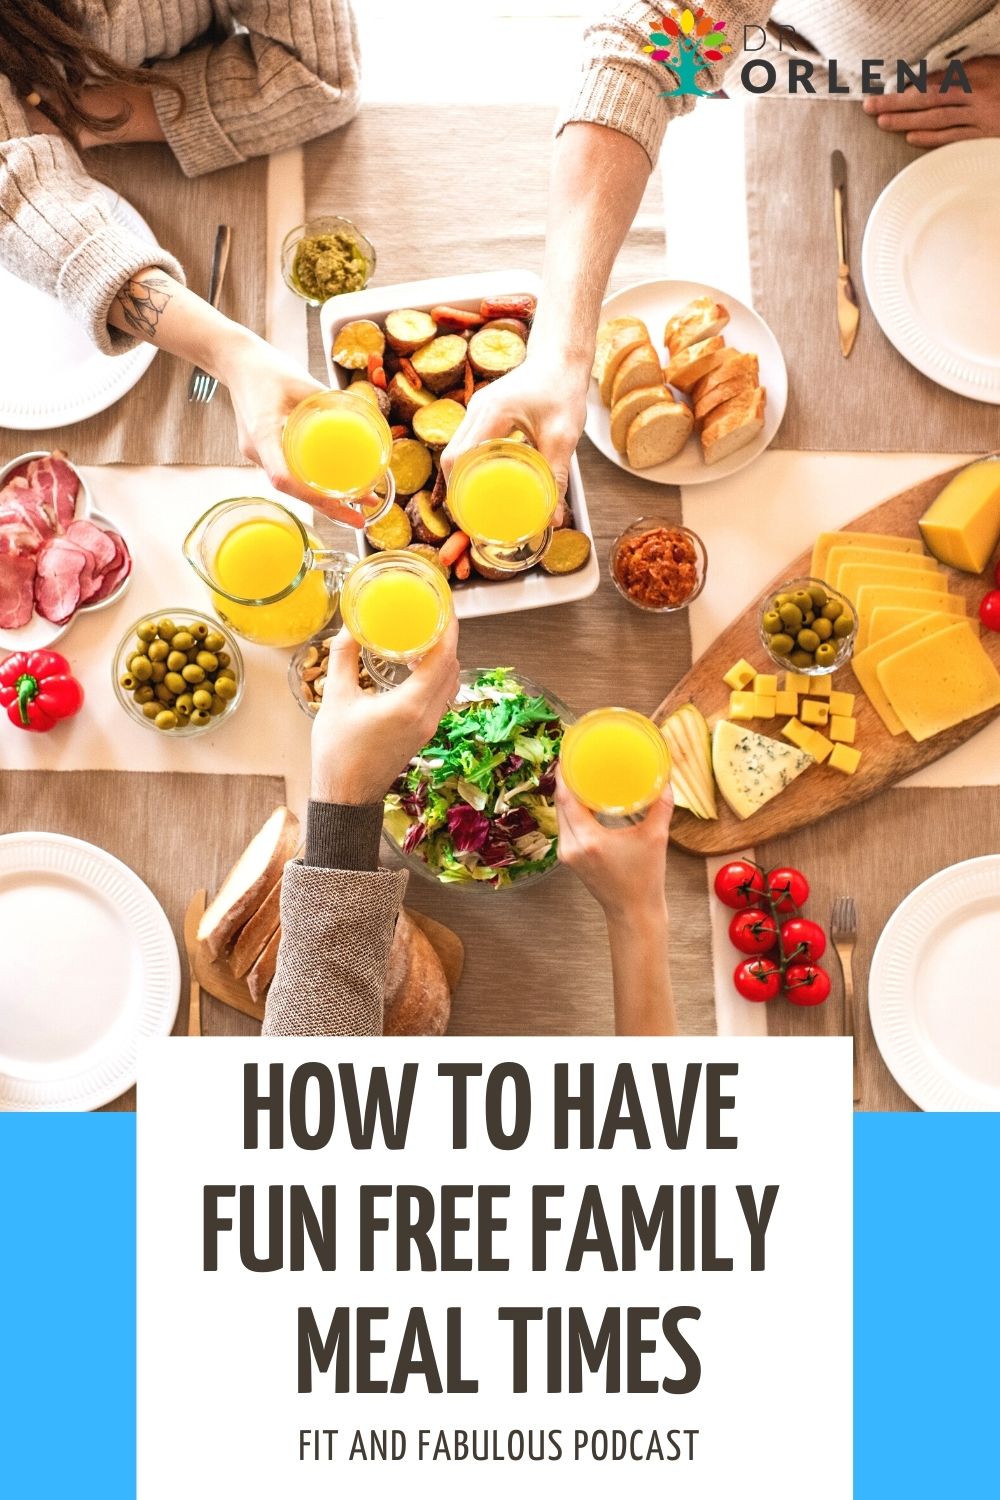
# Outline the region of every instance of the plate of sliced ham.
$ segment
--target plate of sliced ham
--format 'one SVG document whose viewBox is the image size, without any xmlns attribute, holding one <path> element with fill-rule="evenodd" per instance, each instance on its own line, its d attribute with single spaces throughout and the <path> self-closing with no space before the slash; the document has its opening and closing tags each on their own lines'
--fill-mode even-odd
<svg viewBox="0 0 1000 1500">
<path fill-rule="evenodd" d="M 79 610 L 100 608 L 122 597 L 131 573 L 131 558 L 126 542 L 110 520 L 94 508 L 85 480 L 63 454 L 38 452 L 21 456 L 0 471 L 0 650 L 45 649 L 61 637 Z"/>
</svg>

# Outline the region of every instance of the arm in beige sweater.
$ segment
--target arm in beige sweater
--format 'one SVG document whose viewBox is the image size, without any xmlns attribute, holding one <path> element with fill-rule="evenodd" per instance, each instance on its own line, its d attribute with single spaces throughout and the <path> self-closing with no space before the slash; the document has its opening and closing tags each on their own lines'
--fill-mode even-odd
<svg viewBox="0 0 1000 1500">
<path fill-rule="evenodd" d="M 157 109 L 165 136 L 186 175 L 194 176 L 253 157 L 266 155 L 326 133 L 351 120 L 360 105 L 360 50 L 350 0 L 295 0 L 287 5 L 268 0 L 214 0 L 221 26 L 230 32 L 222 41 L 209 43 L 156 63 L 157 70 L 173 78 L 184 89 L 185 107 L 179 113 L 175 100 L 165 90 L 157 94 Z"/>
</svg>

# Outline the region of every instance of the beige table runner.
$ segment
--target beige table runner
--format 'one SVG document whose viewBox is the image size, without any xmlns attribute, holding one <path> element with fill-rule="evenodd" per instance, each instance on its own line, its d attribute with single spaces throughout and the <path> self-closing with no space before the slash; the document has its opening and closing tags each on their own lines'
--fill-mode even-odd
<svg viewBox="0 0 1000 1500">
<path fill-rule="evenodd" d="M 535 106 L 426 108 L 368 106 L 348 127 L 305 148 L 306 214 L 345 213 L 372 237 L 378 253 L 377 282 L 384 284 L 498 268 L 541 269 L 553 122 L 552 110 Z M 607 1034 L 613 1031 L 610 967 L 604 925 L 599 909 L 572 875 L 561 869 L 534 887 L 493 897 L 411 879 L 406 903 L 453 927 L 466 943 L 466 970 L 454 1002 L 450 1032 L 458 1034 Z M 512 665 L 529 674 L 580 711 L 609 702 L 650 710 L 692 663 L 687 619 L 647 617 L 621 600 L 608 578 L 606 561 L 611 542 L 629 520 L 652 511 L 680 520 L 679 494 L 617 470 L 584 439 L 579 454 L 603 579 L 596 595 L 577 604 L 462 623 L 461 655 L 464 666 Z M 715 1032 L 706 874 L 703 863 L 672 853 L 667 880 L 675 942 L 672 965 L 683 1031 L 704 1034 Z M 655 173 L 611 282 L 615 287 L 663 274 L 665 247 L 659 177 Z M 311 368 L 325 375 L 316 317 L 311 318 Z"/>
<path fill-rule="evenodd" d="M 61 833 L 87 841 L 110 852 L 135 871 L 163 906 L 176 938 L 182 966 L 181 1003 L 173 1033 L 184 1035 L 187 1029 L 188 981 L 183 938 L 184 913 L 195 890 L 204 887 L 211 896 L 243 848 L 275 807 L 286 801 L 283 777 L 178 773 L 160 774 L 111 771 L 53 772 L 0 771 L 0 833 L 31 830 Z M 259 1032 L 259 1024 L 205 995 L 202 1004 L 202 1026 L 205 1035 L 251 1035 Z M 135 1088 L 107 1107 L 113 1110 L 135 1109 Z"/>
<path fill-rule="evenodd" d="M 335 213 L 349 216 L 372 239 L 377 251 L 376 283 L 381 285 L 509 267 L 541 271 L 554 110 L 536 105 L 445 107 L 367 105 L 348 126 L 304 148 L 306 216 Z M 616 267 L 612 285 L 619 286 L 664 274 L 665 247 L 660 180 L 655 172 Z M 317 314 L 310 315 L 310 363 L 314 374 L 325 379 Z"/>
<path fill-rule="evenodd" d="M 1000 787 L 968 788 L 898 788 L 758 849 L 757 858 L 767 867 L 790 864 L 804 871 L 812 889 L 806 913 L 827 928 L 834 898 L 853 895 L 858 911 L 858 938 L 854 967 L 862 1099 L 859 1108 L 866 1110 L 914 1110 L 914 1106 L 889 1073 L 875 1044 L 868 1013 L 867 984 L 874 947 L 888 919 L 906 895 L 934 873 L 952 864 L 1000 850 Z M 829 949 L 827 965 L 834 985 L 829 1000 L 819 1007 L 804 1008 L 777 1001 L 766 1007 L 769 1033 L 800 1036 L 843 1034 L 843 993 L 837 957 Z"/>
<path fill-rule="evenodd" d="M 95 176 L 122 194 L 146 219 L 159 243 L 178 256 L 192 289 L 206 297 L 217 224 L 228 223 L 233 230 L 229 267 L 221 306 L 225 313 L 263 335 L 265 328 L 267 160 L 252 161 L 195 179 L 185 178 L 167 146 L 150 145 L 101 149 L 88 153 L 88 165 Z M 192 367 L 161 352 L 138 383 L 120 402 L 89 420 L 50 430 L 18 432 L 0 428 L 0 457 L 6 459 L 24 451 L 62 447 L 79 463 L 185 464 L 228 465 L 242 463 L 231 405 L 223 389 L 207 406 L 187 402 L 187 389 Z"/>
<path fill-rule="evenodd" d="M 882 132 L 856 101 L 755 99 L 747 105 L 747 198 L 754 304 L 779 339 L 788 366 L 790 399 L 774 447 L 793 450 L 967 452 L 992 450 L 1000 441 L 1000 408 L 950 393 L 921 374 L 894 349 L 880 329 L 866 299 L 861 268 L 861 243 L 871 207 L 883 189 L 903 168 L 922 154 L 899 136 Z M 840 354 L 836 316 L 836 251 L 833 220 L 830 156 L 839 147 L 847 160 L 848 253 L 862 314 L 855 345 L 848 360 Z"/>
</svg>

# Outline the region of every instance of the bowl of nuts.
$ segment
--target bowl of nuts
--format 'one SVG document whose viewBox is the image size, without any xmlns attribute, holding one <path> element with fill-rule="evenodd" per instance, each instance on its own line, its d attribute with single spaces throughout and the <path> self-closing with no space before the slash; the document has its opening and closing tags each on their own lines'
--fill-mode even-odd
<svg viewBox="0 0 1000 1500">
<path fill-rule="evenodd" d="M 240 704 L 244 687 L 244 661 L 234 637 L 220 622 L 187 608 L 177 608 L 158 615 L 146 615 L 134 623 L 121 640 L 112 661 L 113 686 L 119 702 L 130 718 L 157 731 L 187 738 L 219 726 L 219 721 L 230 718 Z"/>
<path fill-rule="evenodd" d="M 320 708 L 326 683 L 331 645 L 336 640 L 336 632 L 309 641 L 297 649 L 290 661 L 288 679 L 291 691 L 301 710 L 313 718 Z M 359 661 L 359 685 L 366 691 L 379 691 L 378 686 Z"/>
</svg>

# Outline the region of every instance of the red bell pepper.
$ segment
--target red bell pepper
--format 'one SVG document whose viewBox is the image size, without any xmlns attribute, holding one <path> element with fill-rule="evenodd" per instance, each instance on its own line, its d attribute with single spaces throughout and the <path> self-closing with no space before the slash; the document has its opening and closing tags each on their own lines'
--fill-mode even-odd
<svg viewBox="0 0 1000 1500">
<path fill-rule="evenodd" d="M 11 722 L 18 728 L 36 732 L 47 732 L 59 721 L 73 716 L 81 709 L 84 699 L 83 687 L 72 675 L 69 662 L 60 654 L 47 651 L 36 651 L 30 653 L 16 652 L 0 663 L 0 706 L 4 707 Z"/>
</svg>

